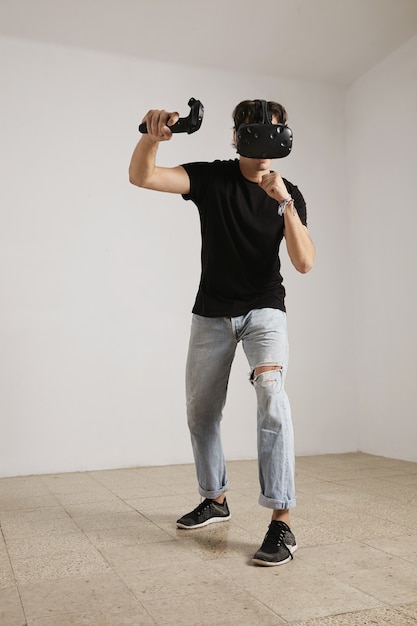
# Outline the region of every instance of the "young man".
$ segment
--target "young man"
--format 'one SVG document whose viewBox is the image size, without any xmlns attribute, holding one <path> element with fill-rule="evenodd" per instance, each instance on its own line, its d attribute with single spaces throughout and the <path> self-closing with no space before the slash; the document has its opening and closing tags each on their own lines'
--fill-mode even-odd
<svg viewBox="0 0 417 626">
<path fill-rule="evenodd" d="M 260 492 L 259 503 L 272 510 L 272 519 L 261 547 L 253 557 L 254 563 L 262 565 L 280 565 L 290 560 L 298 545 L 290 528 L 290 511 L 295 505 L 293 430 L 289 402 L 284 387 L 288 361 L 288 346 L 285 306 L 285 293 L 280 272 L 279 246 L 284 237 L 291 262 L 299 272 L 306 273 L 312 268 L 315 252 L 306 225 L 306 206 L 302 195 L 296 186 L 271 170 L 271 160 L 243 157 L 233 160 L 183 164 L 169 168 L 156 166 L 158 144 L 173 138 L 169 127 L 180 117 L 176 111 L 152 110 L 143 117 L 149 133 L 142 136 L 133 153 L 129 171 L 131 183 L 144 188 L 180 194 L 187 200 L 192 200 L 199 210 L 202 236 L 201 278 L 194 306 L 186 376 L 187 414 L 200 493 L 205 501 L 177 521 L 178 528 L 191 529 L 231 519 L 225 495 L 228 488 L 226 466 L 221 443 L 220 427 L 230 371 L 237 344 L 241 341 L 250 366 L 250 380 L 257 393 L 257 433 Z M 234 140 L 240 125 L 255 122 L 256 101 L 243 101 L 234 109 Z M 285 108 L 276 102 L 267 102 L 273 123 L 287 123 Z"/>
</svg>

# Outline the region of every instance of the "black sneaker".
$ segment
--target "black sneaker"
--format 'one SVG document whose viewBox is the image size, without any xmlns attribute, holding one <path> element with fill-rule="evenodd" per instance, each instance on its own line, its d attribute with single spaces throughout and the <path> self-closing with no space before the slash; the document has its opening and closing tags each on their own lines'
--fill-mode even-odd
<svg viewBox="0 0 417 626">
<path fill-rule="evenodd" d="M 293 554 L 298 548 L 295 537 L 285 522 L 273 520 L 271 523 L 265 536 L 262 546 L 255 554 L 252 560 L 256 564 L 264 566 L 272 566 L 284 564 L 293 559 Z"/>
<path fill-rule="evenodd" d="M 177 521 L 177 527 L 184 529 L 193 529 L 202 527 L 212 523 L 228 521 L 231 517 L 231 515 L 225 498 L 222 504 L 210 499 L 206 499 L 197 507 L 191 512 L 186 514 Z"/>
</svg>

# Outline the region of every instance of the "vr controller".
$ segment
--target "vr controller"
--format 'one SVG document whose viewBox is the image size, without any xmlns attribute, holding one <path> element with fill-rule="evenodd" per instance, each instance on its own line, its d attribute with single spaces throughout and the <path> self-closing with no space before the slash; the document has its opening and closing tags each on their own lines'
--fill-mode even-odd
<svg viewBox="0 0 417 626">
<path fill-rule="evenodd" d="M 256 123 L 248 124 L 243 124 L 237 129 L 236 136 L 236 144 L 237 152 L 242 156 L 252 158 L 265 158 L 270 159 L 287 157 L 291 151 L 293 138 L 291 129 L 287 126 L 283 124 L 273 124 L 271 116 L 267 109 L 267 102 L 264 100 L 256 100 Z"/>
<path fill-rule="evenodd" d="M 201 126 L 204 114 L 204 107 L 200 101 L 192 98 L 188 102 L 188 106 L 190 106 L 190 112 L 187 117 L 179 118 L 176 123 L 169 127 L 172 133 L 180 133 L 185 132 L 189 134 L 196 132 Z M 146 123 L 141 123 L 139 126 L 139 131 L 144 134 L 148 132 Z"/>
</svg>

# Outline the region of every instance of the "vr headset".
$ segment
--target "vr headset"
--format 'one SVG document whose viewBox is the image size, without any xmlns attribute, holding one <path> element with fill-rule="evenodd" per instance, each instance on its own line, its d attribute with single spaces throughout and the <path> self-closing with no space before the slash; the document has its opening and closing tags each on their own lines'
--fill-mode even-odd
<svg viewBox="0 0 417 626">
<path fill-rule="evenodd" d="M 248 124 L 242 124 L 236 131 L 236 144 L 237 152 L 242 156 L 252 158 L 262 158 L 271 159 L 287 157 L 290 153 L 292 148 L 293 137 L 291 129 L 287 126 L 283 124 L 272 124 L 272 115 L 268 111 L 267 102 L 264 100 L 255 100 L 255 117 L 256 123 Z"/>
</svg>

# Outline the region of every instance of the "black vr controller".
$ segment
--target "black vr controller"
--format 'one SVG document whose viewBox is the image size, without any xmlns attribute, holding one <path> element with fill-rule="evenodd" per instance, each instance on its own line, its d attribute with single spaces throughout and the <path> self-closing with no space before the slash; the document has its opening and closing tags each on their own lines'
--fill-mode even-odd
<svg viewBox="0 0 417 626">
<path fill-rule="evenodd" d="M 187 117 L 179 118 L 176 123 L 169 127 L 172 133 L 179 133 L 186 132 L 189 134 L 196 132 L 201 126 L 204 114 L 204 107 L 200 101 L 193 98 L 189 98 L 188 105 L 191 109 L 189 114 Z M 144 134 L 148 132 L 146 123 L 141 123 L 139 126 L 139 131 Z"/>
<path fill-rule="evenodd" d="M 242 156 L 252 158 L 264 158 L 268 159 L 281 158 L 288 156 L 291 151 L 293 138 L 292 132 L 290 128 L 283 124 L 273 124 L 271 116 L 267 109 L 267 102 L 264 100 L 256 100 L 256 123 L 248 124 L 243 124 L 236 130 L 236 144 L 237 152 Z"/>
</svg>

